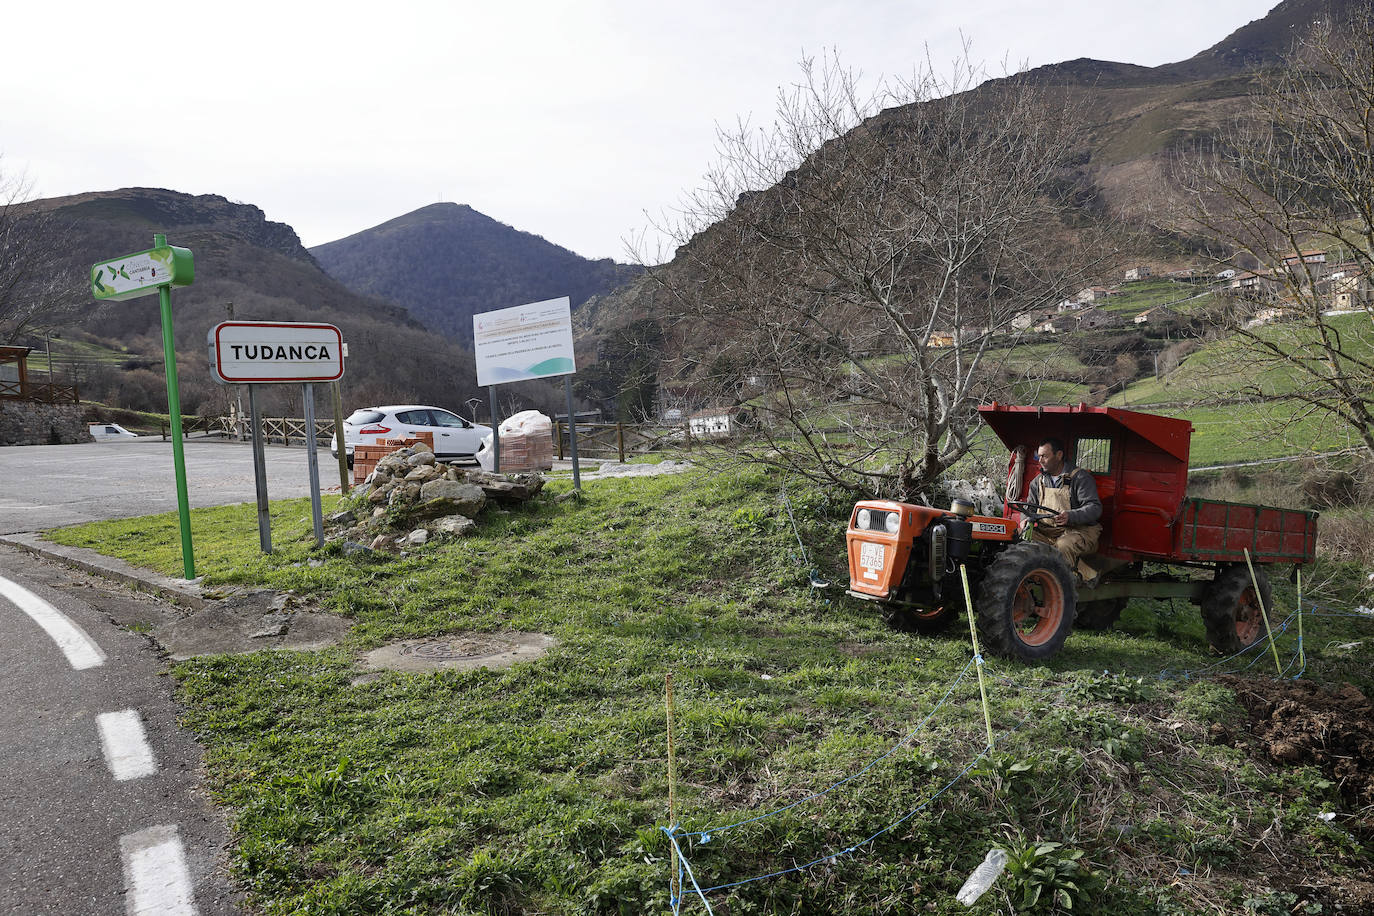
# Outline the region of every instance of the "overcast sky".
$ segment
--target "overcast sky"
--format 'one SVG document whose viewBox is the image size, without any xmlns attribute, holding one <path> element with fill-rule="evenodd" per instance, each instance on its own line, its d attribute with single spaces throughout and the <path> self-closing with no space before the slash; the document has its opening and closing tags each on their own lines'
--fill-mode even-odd
<svg viewBox="0 0 1374 916">
<path fill-rule="evenodd" d="M 338 239 L 436 201 L 458 202 L 590 257 L 626 258 L 623 241 L 695 184 L 712 161 L 716 124 L 770 118 L 777 88 L 795 79 L 802 54 L 837 49 L 844 63 L 870 76 L 909 74 L 926 46 L 937 63 L 954 58 L 963 32 L 979 59 L 1034 66 L 1087 56 L 1151 66 L 1187 58 L 1267 12 L 1278 0 L 1060 0 L 1035 4 L 1010 0 L 790 0 L 786 3 L 716 0 L 666 4 L 625 0 L 562 2 L 264 2 L 126 4 L 42 0 L 7 4 L 0 69 L 0 169 L 25 172 L 40 198 L 139 185 L 219 195 L 261 207 L 270 219 L 293 225 L 307 247 Z"/>
</svg>

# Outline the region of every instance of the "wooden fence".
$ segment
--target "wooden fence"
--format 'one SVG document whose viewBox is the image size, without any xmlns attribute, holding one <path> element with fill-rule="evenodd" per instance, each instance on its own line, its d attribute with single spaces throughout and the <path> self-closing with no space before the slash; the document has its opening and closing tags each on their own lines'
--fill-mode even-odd
<svg viewBox="0 0 1374 916">
<path fill-rule="evenodd" d="M 578 422 L 576 426 L 579 456 L 608 457 L 614 455 L 623 463 L 626 457 L 669 448 L 690 450 L 692 442 L 690 428 L 685 425 L 666 426 L 662 425 L 616 423 L 612 424 L 584 423 Z M 555 421 L 554 434 L 557 456 L 561 460 L 571 456 L 570 431 L 567 424 L 561 421 Z"/>
<path fill-rule="evenodd" d="M 20 400 L 29 400 L 50 403 L 80 403 L 77 386 L 35 382 L 30 380 L 0 380 L 0 398 Z"/>
<path fill-rule="evenodd" d="M 227 416 L 208 417 L 194 416 L 182 416 L 182 427 L 184 438 L 199 433 L 208 436 L 221 436 L 245 441 L 251 438 L 250 420 L 245 417 L 232 418 Z M 261 417 L 261 424 L 264 443 L 279 443 L 287 446 L 305 444 L 306 426 L 304 418 L 275 417 Z M 334 433 L 333 419 L 316 419 L 315 424 L 316 444 L 327 447 Z M 165 440 L 169 434 L 168 425 L 163 422 L 161 432 Z"/>
</svg>

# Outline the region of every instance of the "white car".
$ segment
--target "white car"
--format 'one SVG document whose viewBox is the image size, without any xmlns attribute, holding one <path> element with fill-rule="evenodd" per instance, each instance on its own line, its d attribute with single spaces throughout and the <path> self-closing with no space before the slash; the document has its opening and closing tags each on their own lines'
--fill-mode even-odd
<svg viewBox="0 0 1374 916">
<path fill-rule="evenodd" d="M 138 438 L 138 436 L 117 424 L 89 424 L 89 431 L 93 439 L 97 441 L 106 441 L 116 439 Z"/>
<path fill-rule="evenodd" d="M 414 437 L 419 433 L 432 433 L 435 456 L 441 460 L 474 459 L 483 439 L 492 433 L 490 427 L 471 422 L 445 409 L 422 405 L 390 405 L 357 409 L 343 422 L 344 446 L 350 465 L 355 446 L 380 444 L 384 439 Z M 331 455 L 337 458 L 337 437 L 331 437 Z"/>
</svg>

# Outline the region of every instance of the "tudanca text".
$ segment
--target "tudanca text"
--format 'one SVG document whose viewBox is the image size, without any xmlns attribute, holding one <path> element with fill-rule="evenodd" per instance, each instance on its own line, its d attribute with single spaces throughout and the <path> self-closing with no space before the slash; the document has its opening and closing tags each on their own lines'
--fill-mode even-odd
<svg viewBox="0 0 1374 916">
<path fill-rule="evenodd" d="M 235 360 L 291 361 L 312 360 L 327 360 L 331 358 L 327 345 L 312 344 L 300 345 L 280 345 L 276 346 L 266 345 L 228 344 Z"/>
</svg>

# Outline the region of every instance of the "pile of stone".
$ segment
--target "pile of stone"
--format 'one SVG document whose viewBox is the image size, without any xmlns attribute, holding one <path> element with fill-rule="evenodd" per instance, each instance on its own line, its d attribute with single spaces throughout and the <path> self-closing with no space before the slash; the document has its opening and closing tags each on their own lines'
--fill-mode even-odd
<svg viewBox="0 0 1374 916">
<path fill-rule="evenodd" d="M 419 443 L 398 449 L 382 458 L 362 485 L 354 489 L 344 501 L 344 509 L 328 517 L 328 540 L 338 540 L 376 550 L 396 550 L 421 546 L 437 536 L 466 536 L 477 528 L 476 517 L 491 505 L 507 506 L 520 504 L 537 496 L 545 482 L 540 474 L 501 475 L 439 462 L 428 445 Z"/>
</svg>

